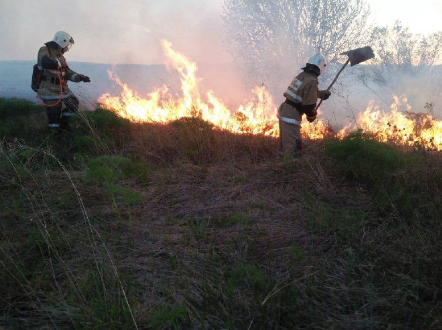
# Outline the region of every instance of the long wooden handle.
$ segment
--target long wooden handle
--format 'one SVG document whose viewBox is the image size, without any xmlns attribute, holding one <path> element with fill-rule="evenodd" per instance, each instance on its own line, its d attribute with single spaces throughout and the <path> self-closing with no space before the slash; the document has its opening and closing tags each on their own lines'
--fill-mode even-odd
<svg viewBox="0 0 442 330">
<path fill-rule="evenodd" d="M 334 84 L 337 80 L 339 76 L 350 61 L 350 59 L 347 59 L 347 60 L 341 68 L 339 72 L 337 74 L 332 82 L 327 89 L 329 91 Z M 316 108 L 316 110 L 318 109 L 321 104 L 323 100 L 321 99 L 319 103 Z"/>
</svg>

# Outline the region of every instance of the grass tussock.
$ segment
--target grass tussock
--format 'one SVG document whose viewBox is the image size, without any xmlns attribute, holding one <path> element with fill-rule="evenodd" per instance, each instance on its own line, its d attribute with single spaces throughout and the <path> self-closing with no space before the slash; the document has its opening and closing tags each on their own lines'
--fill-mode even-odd
<svg viewBox="0 0 442 330">
<path fill-rule="evenodd" d="M 262 136 L 236 135 L 221 131 L 196 117 L 181 119 L 166 125 L 131 123 L 106 110 L 78 113 L 73 119 L 74 131 L 55 137 L 46 133 L 44 111 L 26 102 L 0 99 L 2 141 L 0 146 L 0 327 L 7 329 L 411 329 L 440 329 L 442 325 L 441 207 L 442 159 L 440 155 L 420 149 L 406 150 L 375 141 L 360 132 L 342 140 L 306 141 L 307 151 L 301 159 L 285 160 L 275 157 L 277 140 Z M 16 116 L 21 118 L 24 129 L 11 128 Z"/>
</svg>

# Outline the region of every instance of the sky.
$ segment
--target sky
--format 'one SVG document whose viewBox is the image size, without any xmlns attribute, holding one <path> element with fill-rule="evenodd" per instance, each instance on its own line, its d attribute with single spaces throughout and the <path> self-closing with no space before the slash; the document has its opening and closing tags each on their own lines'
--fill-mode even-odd
<svg viewBox="0 0 442 330">
<path fill-rule="evenodd" d="M 392 25 L 396 20 L 400 20 L 403 24 L 405 26 L 409 27 L 412 33 L 427 34 L 435 32 L 442 31 L 442 0 L 423 0 L 415 1 L 393 0 L 367 0 L 371 7 L 372 19 L 380 25 Z"/>
<path fill-rule="evenodd" d="M 161 39 L 168 39 L 174 48 L 198 63 L 219 63 L 232 61 L 231 55 L 225 52 L 221 38 L 223 21 L 221 17 L 222 13 L 223 0 L 73 0 L 69 1 L 51 0 L 0 0 L 0 60 L 35 60 L 39 48 L 46 42 L 51 40 L 56 31 L 63 30 L 71 34 L 75 41 L 75 45 L 67 56 L 68 60 L 85 62 L 119 64 L 127 63 L 134 64 L 162 64 L 165 60 L 160 44 Z M 391 25 L 398 19 L 413 32 L 425 34 L 442 30 L 442 0 L 422 0 L 418 1 L 390 0 L 367 0 L 371 7 L 373 21 L 380 25 Z"/>
</svg>

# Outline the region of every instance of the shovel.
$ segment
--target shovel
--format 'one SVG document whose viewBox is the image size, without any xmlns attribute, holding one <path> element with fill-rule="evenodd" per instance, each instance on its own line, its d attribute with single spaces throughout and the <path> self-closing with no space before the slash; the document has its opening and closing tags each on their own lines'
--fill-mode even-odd
<svg viewBox="0 0 442 330">
<path fill-rule="evenodd" d="M 344 69 L 348 64 L 349 63 L 353 66 L 365 61 L 366 61 L 374 57 L 373 49 L 369 46 L 368 46 L 356 49 L 347 51 L 340 54 L 341 55 L 346 55 L 349 57 L 348 58 L 330 85 L 326 90 L 330 90 L 333 85 L 337 80 L 339 76 Z M 317 110 L 321 104 L 323 100 L 321 99 L 319 103 L 316 108 Z"/>
</svg>

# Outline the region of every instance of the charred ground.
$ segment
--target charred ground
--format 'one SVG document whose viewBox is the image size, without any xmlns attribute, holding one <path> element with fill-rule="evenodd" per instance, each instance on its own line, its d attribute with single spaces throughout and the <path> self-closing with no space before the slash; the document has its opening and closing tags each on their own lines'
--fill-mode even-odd
<svg viewBox="0 0 442 330">
<path fill-rule="evenodd" d="M 167 125 L 133 124 L 104 109 L 76 114 L 75 131 L 56 136 L 47 136 L 44 109 L 22 100 L 0 99 L 0 130 L 2 138 L 0 164 L 0 228 L 0 325 L 8 329 L 38 328 L 89 329 L 436 329 L 442 328 L 441 197 L 442 174 L 440 154 L 421 149 L 382 144 L 363 134 L 354 134 L 343 140 L 306 141 L 306 154 L 300 159 L 284 160 L 275 157 L 276 139 L 261 136 L 233 134 L 216 130 L 208 123 L 196 118 L 184 118 Z"/>
</svg>

